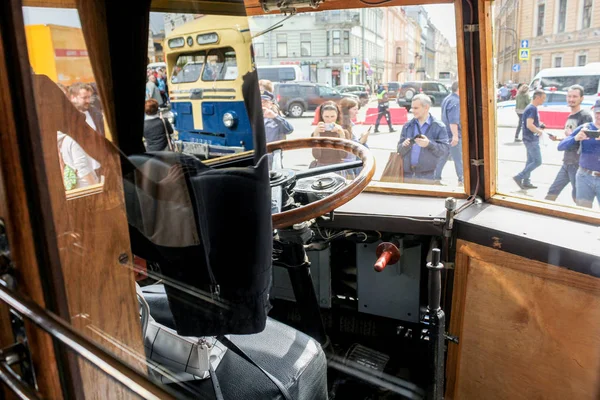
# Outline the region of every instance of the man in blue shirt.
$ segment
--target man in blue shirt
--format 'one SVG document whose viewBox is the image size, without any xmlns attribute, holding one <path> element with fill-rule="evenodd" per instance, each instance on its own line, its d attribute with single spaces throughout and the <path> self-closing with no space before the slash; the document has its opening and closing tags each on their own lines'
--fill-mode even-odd
<svg viewBox="0 0 600 400">
<path fill-rule="evenodd" d="M 539 136 L 544 132 L 539 120 L 539 116 L 537 107 L 543 104 L 546 99 L 546 94 L 542 89 L 535 90 L 530 104 L 525 109 L 522 117 L 523 129 L 523 142 L 527 151 L 527 156 L 525 168 L 520 173 L 513 177 L 514 180 L 521 189 L 535 189 L 538 187 L 531 184 L 530 178 L 531 172 L 540 166 L 542 162 L 541 152 L 539 142 Z"/>
<path fill-rule="evenodd" d="M 404 125 L 397 148 L 398 153 L 403 157 L 404 182 L 411 183 L 433 184 L 435 169 L 440 159 L 448 155 L 449 140 L 445 126 L 442 122 L 435 119 L 430 113 L 431 99 L 422 93 L 413 97 L 411 104 L 414 118 Z"/>
<path fill-rule="evenodd" d="M 441 104 L 441 113 L 442 121 L 446 127 L 446 131 L 450 141 L 450 153 L 454 162 L 455 171 L 457 175 L 459 187 L 463 185 L 462 143 L 461 137 L 460 108 L 459 89 L 458 82 L 454 82 L 451 89 L 452 93 L 443 100 Z M 442 174 L 443 169 L 448 159 L 447 157 L 441 157 L 436 167 L 435 178 L 436 183 L 441 184 Z"/>
<path fill-rule="evenodd" d="M 560 142 L 558 149 L 562 151 L 566 150 L 579 143 L 580 149 L 579 168 L 576 175 L 576 199 L 577 205 L 584 207 L 591 208 L 595 197 L 600 204 L 600 137 L 592 137 L 592 133 L 586 134 L 586 131 L 598 131 L 600 128 L 600 100 L 597 100 L 594 106 L 594 122 L 584 124 L 575 129 L 572 134 Z M 595 136 L 599 133 L 596 132 Z"/>
<path fill-rule="evenodd" d="M 267 143 L 277 141 L 284 140 L 285 136 L 293 132 L 293 128 L 291 124 L 276 112 L 274 106 L 274 96 L 271 92 L 263 91 L 261 95 L 263 113 L 266 139 Z"/>
</svg>

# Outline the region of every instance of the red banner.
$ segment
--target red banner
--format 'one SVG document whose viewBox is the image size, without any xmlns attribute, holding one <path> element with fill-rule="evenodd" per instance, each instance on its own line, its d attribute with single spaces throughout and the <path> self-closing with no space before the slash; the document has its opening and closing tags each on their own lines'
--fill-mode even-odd
<svg viewBox="0 0 600 400">
<path fill-rule="evenodd" d="M 75 49 L 55 49 L 55 56 L 58 57 L 88 57 L 88 53 L 87 50 Z"/>
</svg>

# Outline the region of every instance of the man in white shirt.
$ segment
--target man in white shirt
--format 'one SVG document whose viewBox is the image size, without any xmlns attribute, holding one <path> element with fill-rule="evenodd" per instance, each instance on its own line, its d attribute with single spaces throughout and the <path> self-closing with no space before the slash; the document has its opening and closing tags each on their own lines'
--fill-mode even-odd
<svg viewBox="0 0 600 400">
<path fill-rule="evenodd" d="M 104 127 L 104 122 L 102 114 L 100 111 L 91 106 L 91 97 L 93 92 L 92 88 L 89 84 L 81 83 L 75 83 L 69 87 L 68 94 L 70 100 L 75 107 L 86 116 L 86 123 L 100 135 L 105 136 Z"/>
</svg>

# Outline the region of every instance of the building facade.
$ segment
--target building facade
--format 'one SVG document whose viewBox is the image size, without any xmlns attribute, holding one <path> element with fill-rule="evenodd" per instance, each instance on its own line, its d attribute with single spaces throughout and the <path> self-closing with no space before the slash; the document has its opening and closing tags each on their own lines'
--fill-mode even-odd
<svg viewBox="0 0 600 400">
<path fill-rule="evenodd" d="M 301 67 L 306 80 L 327 84 L 331 86 L 379 82 L 384 76 L 384 58 L 383 11 L 379 9 L 361 9 L 359 10 L 336 10 L 312 13 L 298 14 L 284 22 L 282 27 L 261 35 L 256 35 L 281 21 L 285 17 L 280 15 L 266 15 L 249 18 L 250 29 L 255 37 L 253 43 L 257 65 L 276 65 L 295 64 Z"/>
<path fill-rule="evenodd" d="M 497 60 L 497 79 L 499 83 L 514 82 L 530 82 L 537 72 L 545 68 L 583 66 L 592 62 L 600 62 L 600 2 L 592 0 L 497 0 L 494 10 L 494 35 Z M 519 51 L 522 40 L 528 40 L 530 55 L 529 60 L 519 60 Z M 518 67 L 513 68 L 517 63 Z"/>
<path fill-rule="evenodd" d="M 385 34 L 384 71 L 383 82 L 397 81 L 402 82 L 406 81 L 408 74 L 410 56 L 408 50 L 407 29 L 408 19 L 402 7 L 389 7 L 384 9 L 384 30 Z"/>
</svg>

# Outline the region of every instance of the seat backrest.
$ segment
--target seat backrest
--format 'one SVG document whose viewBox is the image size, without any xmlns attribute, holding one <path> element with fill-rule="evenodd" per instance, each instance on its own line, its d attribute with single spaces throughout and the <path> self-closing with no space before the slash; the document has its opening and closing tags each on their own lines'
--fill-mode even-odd
<svg viewBox="0 0 600 400">
<path fill-rule="evenodd" d="M 171 152 L 157 152 L 129 156 L 130 170 L 124 177 L 128 218 L 130 226 L 133 253 L 159 263 L 178 333 L 185 336 L 204 336 L 224 334 L 247 334 L 260 332 L 265 328 L 267 312 L 270 308 L 268 297 L 271 281 L 272 232 L 270 202 L 270 188 L 266 158 L 255 167 L 241 168 L 211 169 L 194 157 Z"/>
</svg>

